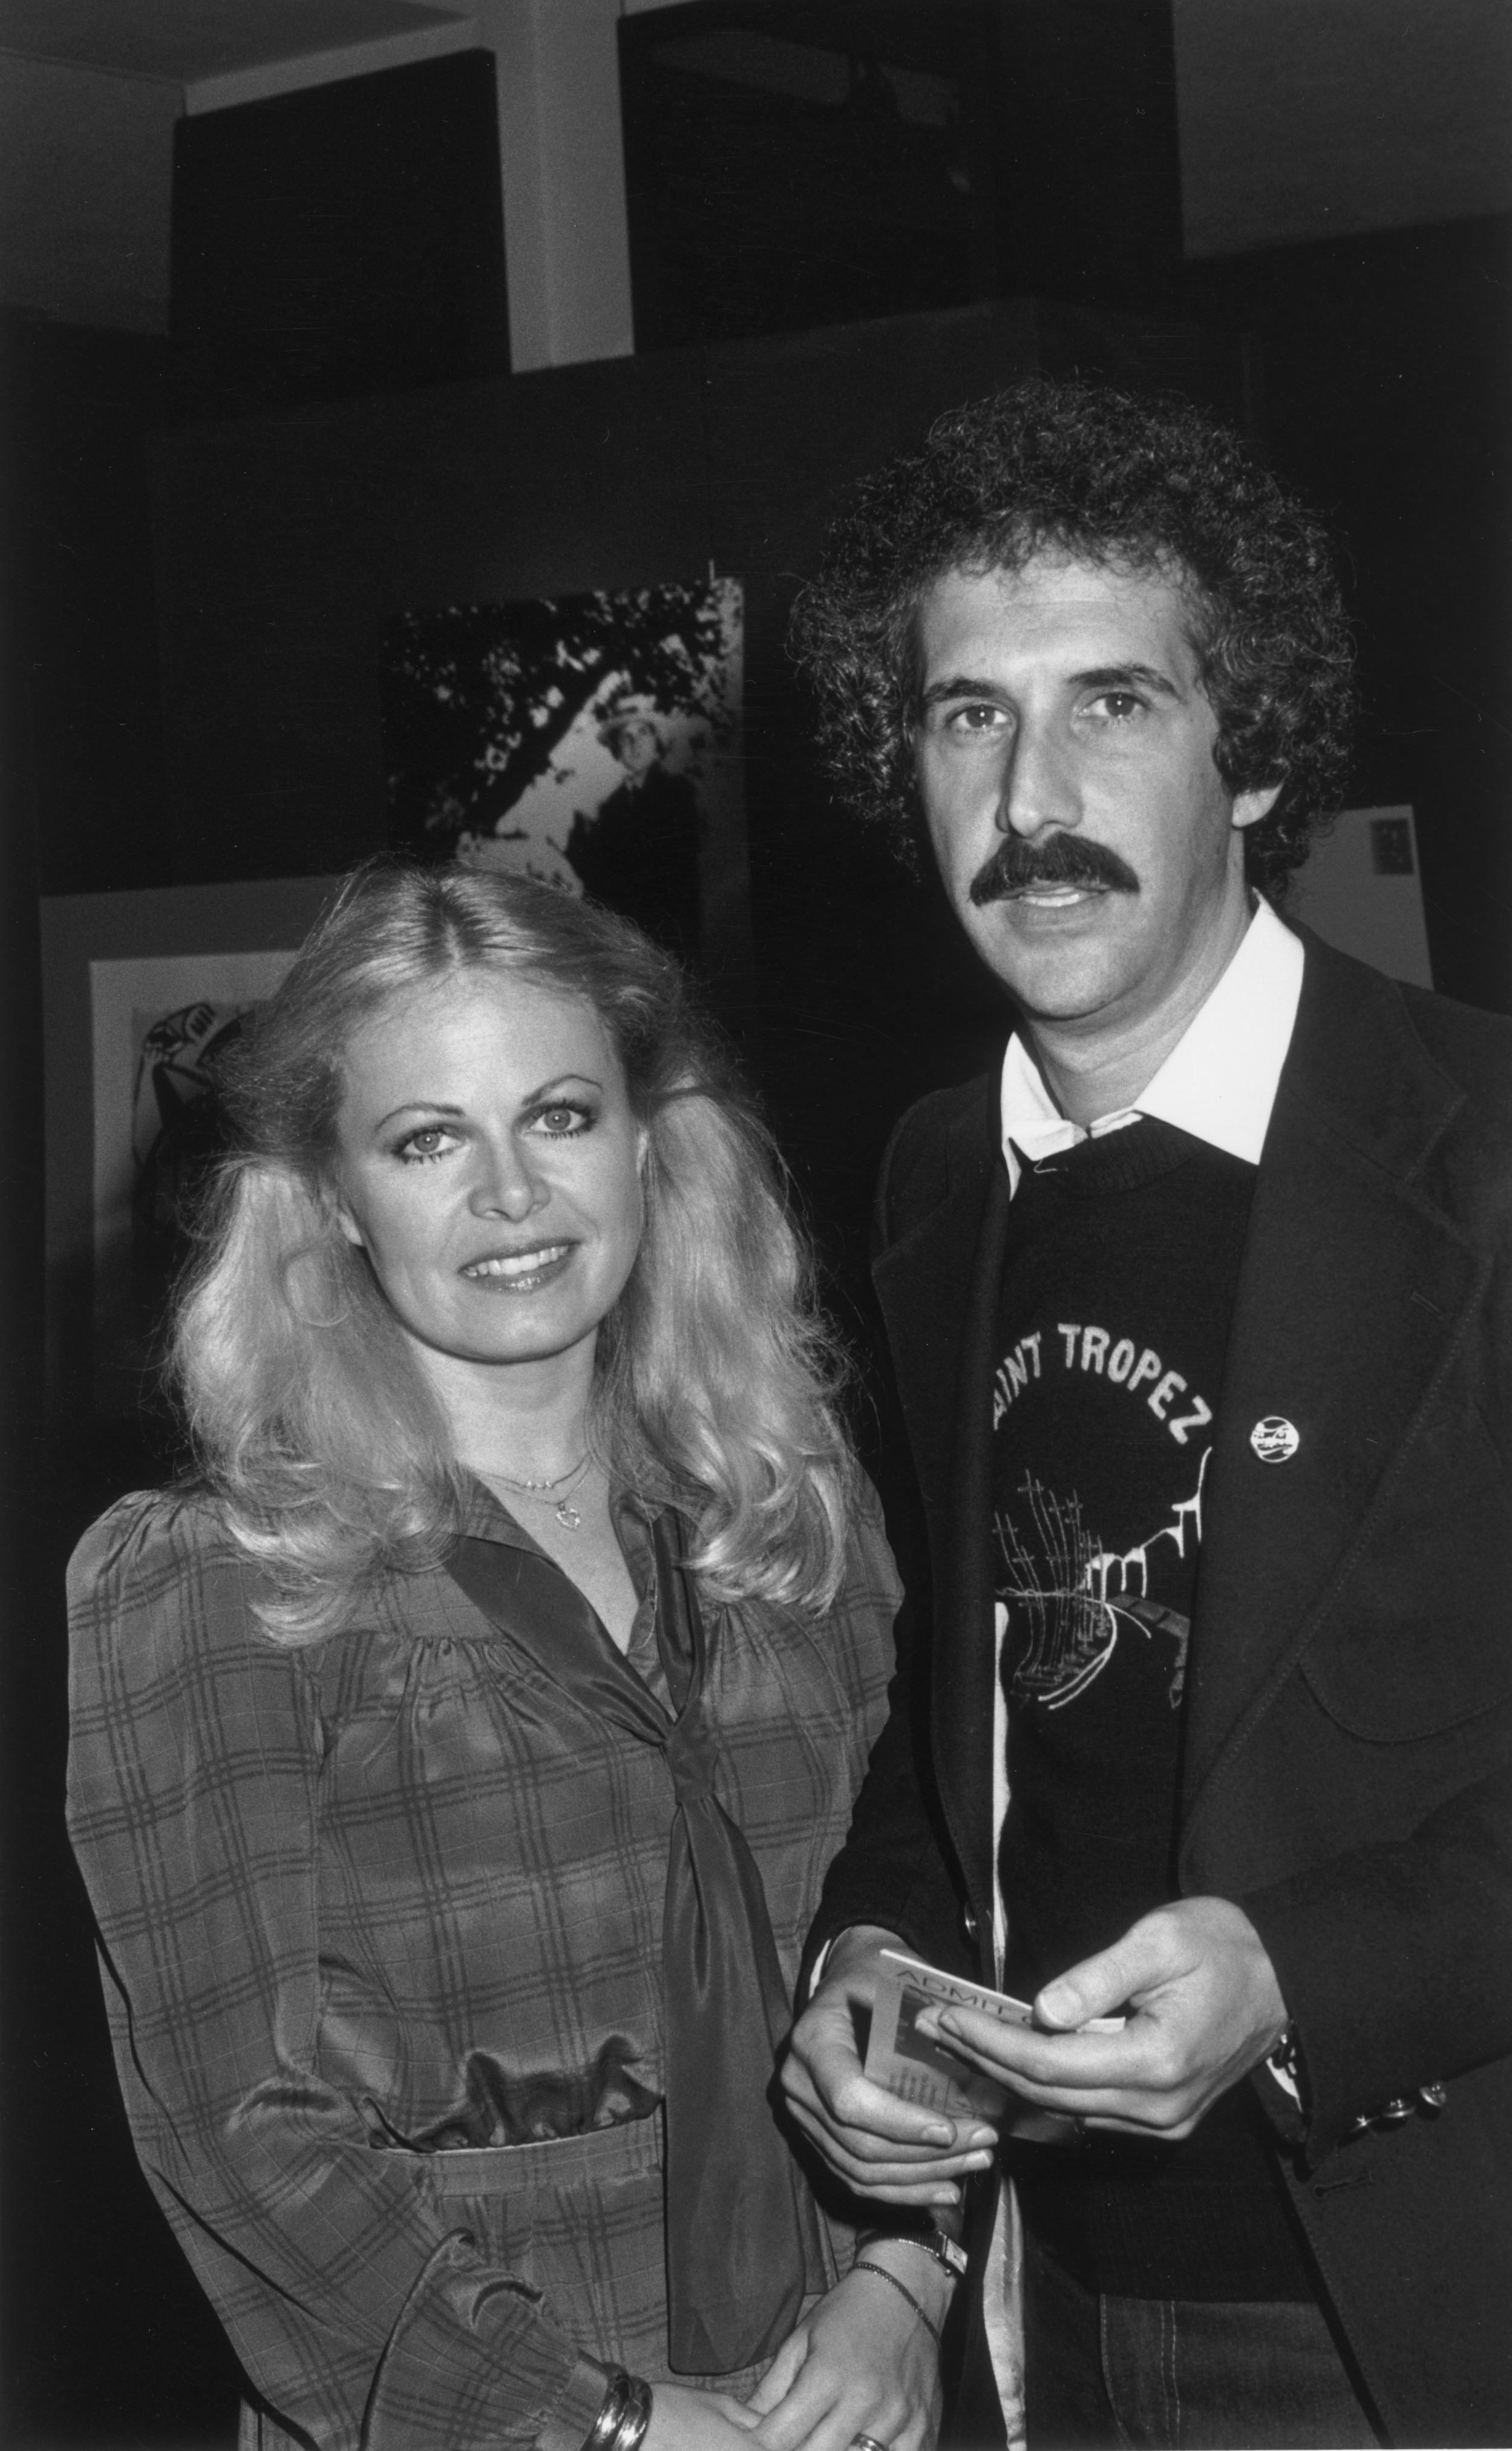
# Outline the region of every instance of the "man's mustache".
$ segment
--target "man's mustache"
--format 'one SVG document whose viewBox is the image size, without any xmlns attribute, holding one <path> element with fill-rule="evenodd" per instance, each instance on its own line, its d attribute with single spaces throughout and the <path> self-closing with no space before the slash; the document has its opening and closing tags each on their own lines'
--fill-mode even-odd
<svg viewBox="0 0 1512 2451">
<path fill-rule="evenodd" d="M 969 888 L 969 899 L 979 908 L 1034 886 L 1081 887 L 1133 893 L 1140 890 L 1136 874 L 1112 849 L 1072 833 L 1053 833 L 1031 840 L 1006 834 L 991 859 L 979 871 Z"/>
</svg>

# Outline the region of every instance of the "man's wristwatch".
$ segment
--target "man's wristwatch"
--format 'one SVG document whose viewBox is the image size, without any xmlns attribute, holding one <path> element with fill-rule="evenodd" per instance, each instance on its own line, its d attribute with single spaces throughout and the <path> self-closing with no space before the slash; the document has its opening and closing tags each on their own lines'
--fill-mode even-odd
<svg viewBox="0 0 1512 2451">
<path fill-rule="evenodd" d="M 925 2230 L 891 2231 L 874 2230 L 858 2234 L 856 2244 L 858 2253 L 871 2245 L 885 2243 L 912 2245 L 937 2262 L 955 2280 L 967 2273 L 969 2260 L 965 2249 L 939 2226 L 933 2225 Z"/>
</svg>

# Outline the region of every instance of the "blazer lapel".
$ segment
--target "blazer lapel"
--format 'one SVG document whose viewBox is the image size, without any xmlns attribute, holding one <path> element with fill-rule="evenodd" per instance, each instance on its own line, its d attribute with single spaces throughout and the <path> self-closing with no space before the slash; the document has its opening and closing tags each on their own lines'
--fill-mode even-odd
<svg viewBox="0 0 1512 2451">
<path fill-rule="evenodd" d="M 1209 1472 L 1190 1664 L 1184 1858 L 1222 1769 L 1255 1726 L 1330 1606 L 1442 1371 L 1448 1364 L 1489 1265 L 1413 1183 L 1462 1098 L 1426 1056 L 1392 988 L 1310 939 L 1302 1005 L 1258 1173 Z M 1297 1433 L 1294 1454 L 1267 1463 L 1251 1444 L 1254 1426 L 1277 1416 Z"/>
<path fill-rule="evenodd" d="M 942 1807 L 983 1935 L 992 1931 L 992 1647 L 991 1398 L 997 1306 L 1010 1209 L 1008 1183 L 985 1104 L 957 1118 L 946 1144 L 948 1187 L 942 1203 L 879 1258 L 874 1269 L 928 1521 L 933 1589 L 932 1744 Z"/>
</svg>

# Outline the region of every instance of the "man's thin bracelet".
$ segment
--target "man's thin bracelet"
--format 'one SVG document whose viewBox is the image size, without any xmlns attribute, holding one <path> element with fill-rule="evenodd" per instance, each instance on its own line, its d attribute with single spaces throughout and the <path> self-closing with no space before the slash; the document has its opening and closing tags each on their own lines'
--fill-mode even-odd
<svg viewBox="0 0 1512 2451">
<path fill-rule="evenodd" d="M 638 2451 L 649 2425 L 653 2405 L 652 2386 L 640 2378 L 633 2376 L 620 2367 L 609 2372 L 604 2402 L 583 2445 L 583 2451 Z"/>
<path fill-rule="evenodd" d="M 858 2258 L 852 2264 L 852 2272 L 868 2272 L 881 2278 L 906 2300 L 935 2343 L 937 2347 L 941 2345 L 941 2332 L 911 2290 L 894 2275 L 882 2265 Z"/>
</svg>

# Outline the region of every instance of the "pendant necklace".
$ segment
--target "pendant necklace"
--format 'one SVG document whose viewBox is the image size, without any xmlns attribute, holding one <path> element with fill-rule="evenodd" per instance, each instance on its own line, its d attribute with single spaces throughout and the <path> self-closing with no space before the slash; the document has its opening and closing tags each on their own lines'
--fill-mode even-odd
<svg viewBox="0 0 1512 2451">
<path fill-rule="evenodd" d="M 553 1480 L 515 1479 L 498 1472 L 487 1472 L 484 1477 L 518 1494 L 551 1506 L 556 1520 L 562 1529 L 574 1532 L 580 1528 L 582 1518 L 579 1510 L 569 1503 L 571 1489 L 585 1472 L 591 1459 L 586 1450 L 579 1461 L 565 1473 Z"/>
</svg>

